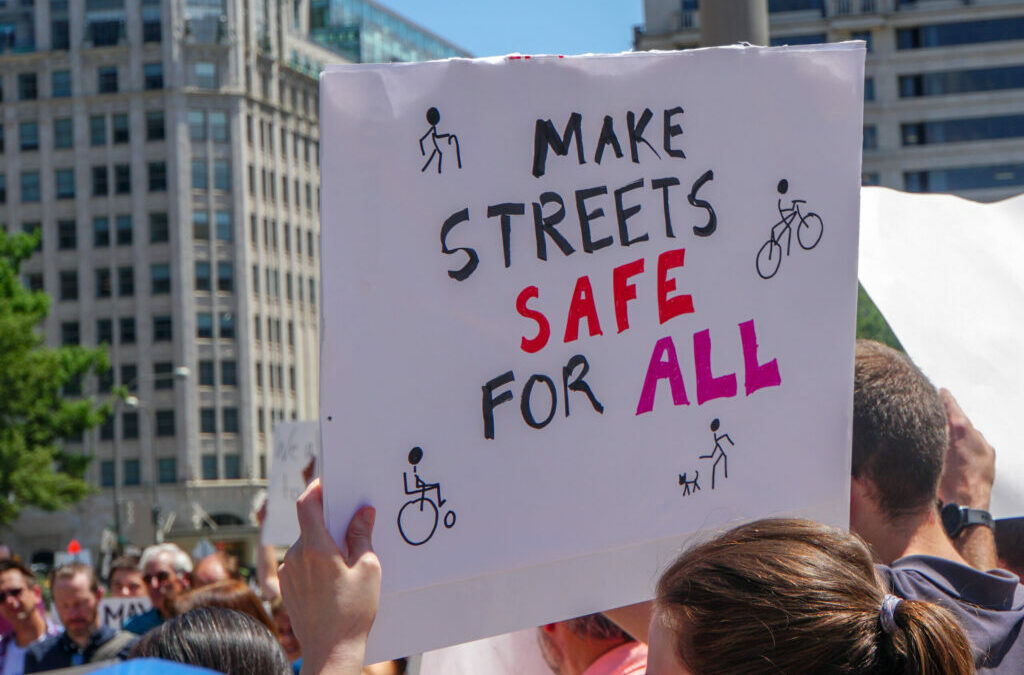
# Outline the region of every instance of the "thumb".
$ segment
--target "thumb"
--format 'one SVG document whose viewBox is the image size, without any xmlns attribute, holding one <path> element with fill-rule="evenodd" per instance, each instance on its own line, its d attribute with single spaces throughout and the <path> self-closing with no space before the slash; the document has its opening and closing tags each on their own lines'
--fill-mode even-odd
<svg viewBox="0 0 1024 675">
<path fill-rule="evenodd" d="M 373 551 L 371 537 L 375 519 L 375 509 L 371 506 L 362 506 L 354 515 L 349 525 L 346 535 L 346 542 L 350 559 L 348 563 L 353 564 L 362 556 Z"/>
</svg>

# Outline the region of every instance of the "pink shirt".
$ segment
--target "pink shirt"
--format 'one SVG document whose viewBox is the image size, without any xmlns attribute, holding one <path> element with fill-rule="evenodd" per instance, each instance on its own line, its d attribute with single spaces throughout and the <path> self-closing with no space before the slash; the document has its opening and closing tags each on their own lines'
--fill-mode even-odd
<svg viewBox="0 0 1024 675">
<path fill-rule="evenodd" d="M 646 672 L 648 650 L 646 645 L 638 642 L 629 642 L 607 652 L 587 668 L 583 675 L 642 675 Z"/>
</svg>

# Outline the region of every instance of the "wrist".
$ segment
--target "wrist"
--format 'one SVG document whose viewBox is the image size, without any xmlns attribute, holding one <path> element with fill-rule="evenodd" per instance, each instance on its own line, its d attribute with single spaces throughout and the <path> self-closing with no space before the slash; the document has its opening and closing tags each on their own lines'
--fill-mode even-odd
<svg viewBox="0 0 1024 675">
<path fill-rule="evenodd" d="M 979 526 L 994 530 L 994 520 L 989 512 L 985 509 L 965 506 L 951 501 L 943 506 L 941 512 L 941 518 L 943 526 L 948 536 L 954 540 L 966 531 Z"/>
<path fill-rule="evenodd" d="M 301 674 L 306 675 L 356 675 L 361 674 L 365 657 L 365 637 L 361 639 L 350 639 L 342 641 L 329 650 L 321 654 L 313 653 L 304 653 Z"/>
</svg>

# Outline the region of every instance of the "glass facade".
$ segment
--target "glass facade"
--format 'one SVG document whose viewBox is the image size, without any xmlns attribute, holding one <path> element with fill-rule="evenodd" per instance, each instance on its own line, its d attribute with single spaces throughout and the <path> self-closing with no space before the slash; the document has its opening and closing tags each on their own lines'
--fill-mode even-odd
<svg viewBox="0 0 1024 675">
<path fill-rule="evenodd" d="M 471 56 L 467 52 L 446 41 L 370 0 L 310 0 L 310 31 L 313 39 L 341 53 L 354 62 L 371 63 L 406 62 Z"/>
<path fill-rule="evenodd" d="M 1024 185 L 1024 163 L 950 168 L 904 172 L 904 189 L 909 192 L 949 192 L 954 191 L 993 188 L 1003 188 Z"/>
<path fill-rule="evenodd" d="M 1024 17 L 1007 17 L 997 19 L 937 24 L 897 29 L 897 48 L 901 50 L 934 47 L 945 47 L 998 41 L 1017 40 L 1024 39 Z"/>
<path fill-rule="evenodd" d="M 902 143 L 904 146 L 963 142 L 1024 137 L 1024 115 L 1005 115 L 1000 116 L 941 120 L 901 124 Z"/>
<path fill-rule="evenodd" d="M 901 98 L 958 94 L 1024 88 L 1024 65 L 1013 65 L 1008 66 L 902 75 L 899 78 L 899 94 Z"/>
</svg>

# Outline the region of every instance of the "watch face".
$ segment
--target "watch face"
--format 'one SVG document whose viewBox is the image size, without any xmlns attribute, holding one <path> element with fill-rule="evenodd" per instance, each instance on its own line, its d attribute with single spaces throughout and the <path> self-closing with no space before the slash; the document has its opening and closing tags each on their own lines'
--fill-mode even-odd
<svg viewBox="0 0 1024 675">
<path fill-rule="evenodd" d="M 962 527 L 963 514 L 960 506 L 954 503 L 949 503 L 942 508 L 941 517 L 944 528 L 950 537 L 955 537 Z"/>
</svg>

